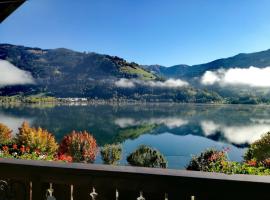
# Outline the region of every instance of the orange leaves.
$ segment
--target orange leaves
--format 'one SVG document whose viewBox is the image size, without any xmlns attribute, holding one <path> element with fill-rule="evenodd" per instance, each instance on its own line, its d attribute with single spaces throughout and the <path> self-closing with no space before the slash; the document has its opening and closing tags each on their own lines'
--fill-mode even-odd
<svg viewBox="0 0 270 200">
<path fill-rule="evenodd" d="M 12 138 L 12 130 L 11 130 L 5 125 L 1 123 L 0 124 L 0 144 L 9 144 L 11 142 Z"/>
<path fill-rule="evenodd" d="M 95 138 L 90 134 L 85 131 L 83 132 L 77 132 L 73 131 L 72 133 L 64 137 L 60 145 L 59 152 L 60 155 L 68 155 L 72 157 L 75 162 L 88 162 L 92 163 L 95 160 L 98 149 L 98 147 Z"/>
<path fill-rule="evenodd" d="M 30 126 L 28 122 L 24 122 L 19 129 L 19 132 L 13 139 L 11 135 L 12 131 L 6 126 L 0 123 L 0 150 L 9 155 L 17 158 L 28 159 L 34 158 L 35 159 L 40 159 L 44 157 L 50 159 L 68 162 L 84 162 L 91 163 L 95 160 L 98 150 L 97 142 L 93 136 L 85 131 L 83 132 L 76 132 L 74 131 L 70 134 L 65 136 L 62 141 L 60 147 L 56 141 L 54 136 L 45 129 L 32 127 Z"/>
<path fill-rule="evenodd" d="M 56 153 L 58 149 L 58 145 L 56 141 L 54 136 L 46 130 L 39 127 L 39 128 L 30 127 L 29 123 L 25 122 L 24 122 L 19 130 L 19 132 L 17 135 L 16 139 L 18 144 L 21 145 L 29 146 L 31 150 L 36 150 L 37 148 L 40 152 L 45 153 L 52 155 Z"/>
<path fill-rule="evenodd" d="M 65 154 L 59 154 L 56 159 L 56 160 L 61 161 L 68 162 L 72 162 L 73 160 L 73 158 L 72 157 Z"/>
</svg>

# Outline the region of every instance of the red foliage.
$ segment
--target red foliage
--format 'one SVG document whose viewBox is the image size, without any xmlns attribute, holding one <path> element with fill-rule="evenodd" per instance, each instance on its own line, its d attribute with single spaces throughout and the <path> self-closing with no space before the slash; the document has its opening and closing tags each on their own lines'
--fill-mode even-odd
<svg viewBox="0 0 270 200">
<path fill-rule="evenodd" d="M 90 134 L 85 131 L 83 132 L 76 132 L 74 131 L 70 134 L 65 136 L 62 141 L 59 148 L 59 155 L 64 155 L 71 156 L 74 162 L 92 162 L 95 160 L 98 149 L 98 147 L 95 138 Z"/>
<path fill-rule="evenodd" d="M 21 153 L 25 153 L 25 146 L 23 144 L 20 148 Z"/>
<path fill-rule="evenodd" d="M 34 152 L 38 155 L 42 154 L 41 153 L 40 149 L 35 149 Z"/>
<path fill-rule="evenodd" d="M 4 152 L 8 152 L 9 151 L 9 147 L 7 146 L 3 146 L 2 149 Z"/>
<path fill-rule="evenodd" d="M 256 167 L 258 164 L 256 160 L 249 160 L 248 162 L 247 160 L 247 165 L 252 167 Z"/>
<path fill-rule="evenodd" d="M 214 153 L 210 156 L 209 161 L 214 162 L 220 160 L 222 160 L 224 158 L 225 154 L 225 152 L 221 151 Z"/>
<path fill-rule="evenodd" d="M 57 158 L 57 160 L 67 162 L 72 162 L 73 161 L 72 157 L 65 154 L 59 154 Z"/>
<path fill-rule="evenodd" d="M 15 150 L 17 150 L 18 149 L 17 144 L 13 144 L 12 148 Z"/>
</svg>

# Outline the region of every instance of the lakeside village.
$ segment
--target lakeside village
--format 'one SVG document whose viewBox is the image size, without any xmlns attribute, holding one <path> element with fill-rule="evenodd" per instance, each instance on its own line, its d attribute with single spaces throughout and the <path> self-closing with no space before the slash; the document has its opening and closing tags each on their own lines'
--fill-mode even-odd
<svg viewBox="0 0 270 200">
<path fill-rule="evenodd" d="M 123 97 L 116 97 L 108 99 L 104 99 L 96 97 L 94 98 L 70 97 L 64 98 L 60 98 L 56 97 L 35 95 L 31 96 L 23 96 L 17 95 L 15 96 L 0 96 L 0 104 L 18 104 L 22 103 L 29 104 L 35 104 L 50 103 L 55 104 L 60 103 L 58 104 L 79 105 L 100 104 L 128 104 L 133 103 L 131 104 L 152 103 L 178 103 L 180 102 L 175 102 L 172 100 L 166 100 L 166 101 L 155 99 L 144 100 L 140 99 L 141 100 L 123 98 Z"/>
</svg>

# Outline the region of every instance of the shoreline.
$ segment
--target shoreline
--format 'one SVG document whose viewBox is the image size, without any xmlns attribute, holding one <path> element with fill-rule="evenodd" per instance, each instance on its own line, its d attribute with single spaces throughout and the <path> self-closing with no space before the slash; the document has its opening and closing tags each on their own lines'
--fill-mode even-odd
<svg viewBox="0 0 270 200">
<path fill-rule="evenodd" d="M 187 105 L 206 106 L 255 106 L 270 106 L 270 104 L 263 103 L 257 104 L 241 104 L 221 103 L 199 103 L 179 102 L 160 102 L 132 101 L 89 101 L 85 102 L 77 101 L 70 102 L 66 101 L 64 102 L 60 101 L 50 102 L 27 102 L 18 101 L 14 102 L 0 102 L 0 106 L 7 105 L 32 105 L 34 106 L 43 105 L 62 106 L 60 105 L 67 106 L 85 106 L 106 105 L 114 105 L 118 106 L 131 105 L 150 105 L 148 106 L 169 105 L 171 106 L 176 105 Z"/>
</svg>

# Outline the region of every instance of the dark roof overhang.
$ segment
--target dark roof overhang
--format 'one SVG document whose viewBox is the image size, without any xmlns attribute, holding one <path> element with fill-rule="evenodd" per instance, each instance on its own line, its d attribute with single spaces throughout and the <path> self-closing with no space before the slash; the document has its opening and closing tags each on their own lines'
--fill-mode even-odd
<svg viewBox="0 0 270 200">
<path fill-rule="evenodd" d="M 27 0 L 0 0 L 0 23 L 1 23 L 13 12 Z"/>
</svg>

